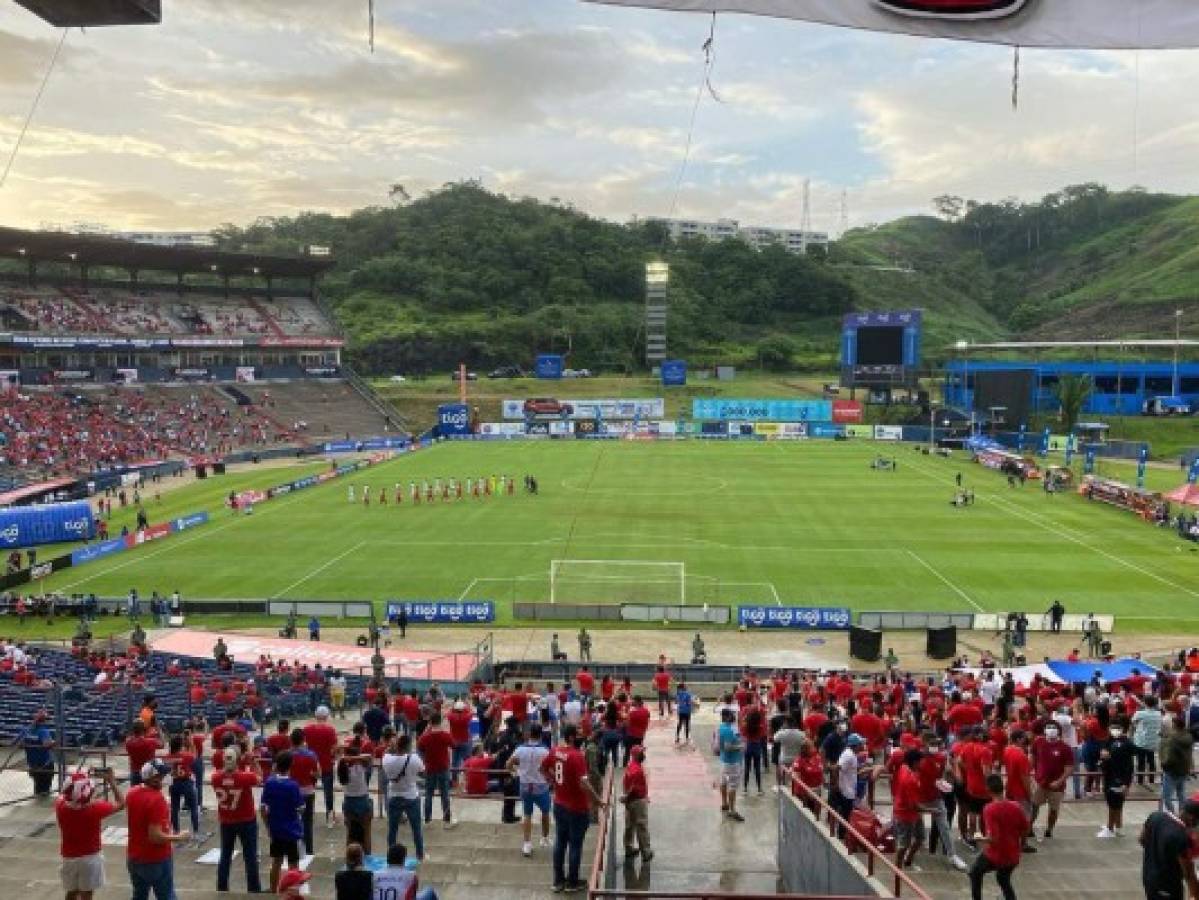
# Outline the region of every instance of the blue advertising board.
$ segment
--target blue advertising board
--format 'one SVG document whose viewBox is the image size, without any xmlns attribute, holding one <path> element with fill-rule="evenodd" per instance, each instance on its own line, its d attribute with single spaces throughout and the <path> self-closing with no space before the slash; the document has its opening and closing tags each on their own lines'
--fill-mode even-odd
<svg viewBox="0 0 1199 900">
<path fill-rule="evenodd" d="M 823 400 L 792 400 L 697 398 L 693 401 L 692 418 L 698 420 L 792 422 L 809 422 L 828 421 L 832 419 L 832 402 Z"/>
<path fill-rule="evenodd" d="M 846 435 L 846 426 L 839 424 L 821 423 L 815 422 L 808 425 L 808 436 L 814 438 L 836 438 Z"/>
<path fill-rule="evenodd" d="M 548 379 L 562 379 L 564 370 L 564 359 L 562 355 L 554 354 L 539 354 L 535 362 L 535 374 L 537 378 Z"/>
<path fill-rule="evenodd" d="M 171 521 L 170 525 L 172 532 L 179 532 L 205 524 L 209 521 L 209 515 L 207 511 L 202 511 L 180 517 Z"/>
<path fill-rule="evenodd" d="M 438 414 L 438 435 L 444 437 L 466 435 L 470 433 L 470 420 L 469 407 L 465 404 L 446 404 L 439 406 Z"/>
<path fill-rule="evenodd" d="M 121 552 L 126 549 L 126 542 L 124 537 L 118 537 L 77 549 L 71 553 L 72 566 L 77 566 Z"/>
<path fill-rule="evenodd" d="M 425 600 L 416 601 L 392 601 L 387 604 L 387 616 L 389 620 L 399 615 L 401 607 L 405 610 L 410 623 L 448 624 L 461 623 L 475 624 L 493 622 L 495 617 L 495 605 L 493 601 L 478 601 L 468 602 Z"/>
<path fill-rule="evenodd" d="M 9 549 L 59 542 L 70 542 L 89 539 L 95 536 L 95 526 L 90 506 L 85 500 L 64 503 L 15 507 L 0 509 L 0 548 Z"/>
<path fill-rule="evenodd" d="M 687 382 L 687 363 L 683 360 L 667 360 L 661 363 L 660 369 L 661 375 L 661 379 L 663 386 L 684 386 Z"/>
<path fill-rule="evenodd" d="M 779 628 L 813 630 L 848 630 L 851 623 L 851 614 L 849 608 L 813 607 L 743 606 L 738 606 L 738 625 L 750 628 Z"/>
</svg>

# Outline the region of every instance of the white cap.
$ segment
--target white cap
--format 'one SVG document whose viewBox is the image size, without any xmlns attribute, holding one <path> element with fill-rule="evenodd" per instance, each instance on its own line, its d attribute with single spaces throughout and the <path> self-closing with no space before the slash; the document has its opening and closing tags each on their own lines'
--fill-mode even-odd
<svg viewBox="0 0 1199 900">
<path fill-rule="evenodd" d="M 330 711 L 328 707 L 324 705 L 316 707 L 314 714 L 316 719 L 327 719 L 330 715 Z"/>
<path fill-rule="evenodd" d="M 149 761 L 144 764 L 140 771 L 140 776 L 143 782 L 165 775 L 169 771 L 169 767 L 164 764 L 154 761 Z"/>
</svg>

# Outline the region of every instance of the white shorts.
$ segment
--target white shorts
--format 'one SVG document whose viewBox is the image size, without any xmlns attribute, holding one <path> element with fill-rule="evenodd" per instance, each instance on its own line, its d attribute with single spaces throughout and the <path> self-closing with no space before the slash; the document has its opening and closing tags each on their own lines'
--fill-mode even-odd
<svg viewBox="0 0 1199 900">
<path fill-rule="evenodd" d="M 735 787 L 739 786 L 742 776 L 742 765 L 738 763 L 732 764 L 722 764 L 721 771 L 721 784 L 725 787 Z"/>
<path fill-rule="evenodd" d="M 104 860 L 101 852 L 91 855 L 75 858 L 63 859 L 60 873 L 63 887 L 66 892 L 91 892 L 101 889 L 105 884 Z"/>
</svg>

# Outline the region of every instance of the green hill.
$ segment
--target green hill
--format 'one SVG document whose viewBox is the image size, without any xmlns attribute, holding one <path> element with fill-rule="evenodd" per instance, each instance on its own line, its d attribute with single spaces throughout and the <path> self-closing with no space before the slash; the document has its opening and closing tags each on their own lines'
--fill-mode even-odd
<svg viewBox="0 0 1199 900">
<path fill-rule="evenodd" d="M 916 216 L 848 233 L 824 254 L 797 256 L 775 247 L 758 252 L 742 242 L 671 241 L 660 224 L 621 225 L 592 218 L 568 206 L 494 194 L 471 182 L 448 185 L 408 204 L 359 210 L 344 218 L 312 213 L 220 230 L 223 248 L 292 252 L 302 244 L 331 245 L 339 263 L 325 280 L 324 293 L 349 336 L 351 359 L 370 373 L 444 371 L 460 362 L 476 367 L 529 362 L 538 351 L 570 352 L 570 365 L 624 373 L 642 368 L 645 262 L 662 259 L 671 264 L 670 352 L 698 365 L 719 363 L 776 370 L 828 371 L 835 367 L 840 316 L 849 310 L 924 308 L 927 354 L 934 359 L 955 341 L 1012 337 L 1071 337 L 1163 336 L 1172 333 L 1174 312 L 1199 292 L 1199 199 L 1132 191 L 1115 194 L 1095 184 L 1071 186 L 1031 204 L 974 202 L 952 197 L 936 198 L 942 217 Z M 1199 333 L 1199 314 L 1184 322 L 1189 333 Z"/>
</svg>

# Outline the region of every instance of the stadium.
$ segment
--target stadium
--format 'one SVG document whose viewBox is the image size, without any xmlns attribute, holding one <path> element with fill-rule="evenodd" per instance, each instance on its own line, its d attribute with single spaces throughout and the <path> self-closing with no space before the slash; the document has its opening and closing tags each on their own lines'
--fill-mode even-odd
<svg viewBox="0 0 1199 900">
<path fill-rule="evenodd" d="M 1016 213 L 1015 202 L 855 229 L 813 230 L 805 179 L 803 226 L 789 230 L 673 217 L 689 163 L 700 100 L 724 101 L 712 77 L 717 22 L 743 12 L 878 32 L 1084 52 L 1193 46 L 1199 22 L 1182 4 L 1160 4 L 1177 26 L 1078 25 L 1035 3 L 863 3 L 847 14 L 823 4 L 563 0 L 648 30 L 632 7 L 711 14 L 701 84 L 667 216 L 601 223 L 562 203 L 492 194 L 473 181 L 433 188 L 419 201 L 391 181 L 386 207 L 237 205 L 241 222 L 204 232 L 0 226 L 0 859 L 0 897 L 195 900 L 256 894 L 353 900 L 532 898 L 554 893 L 669 900 L 992 897 L 1177 897 L 1199 890 L 1192 858 L 1199 813 L 1192 775 L 1199 729 L 1199 374 L 1187 257 L 1121 264 L 1148 243 L 1157 257 L 1199 210 L 1164 194 L 1068 189 Z M 0 208 L 27 222 L 5 180 L 72 191 L 71 176 L 24 176 L 54 158 L 36 116 L 73 28 L 120 44 L 138 23 L 175 41 L 173 3 L 20 1 L 0 11 L 0 51 L 52 26 L 57 44 L 33 96 L 0 181 Z M 435 62 L 413 19 L 369 2 L 368 47 L 434 70 L 451 105 L 466 62 Z M 329 161 L 303 145 L 301 127 L 276 120 L 227 138 L 257 153 L 273 128 L 288 145 L 288 165 Z M 241 102 L 162 75 L 149 80 L 152 97 L 199 97 L 217 113 Z M 1055 223 L 1076 244 L 1018 271 L 1003 240 L 1031 253 Z M 961 285 L 976 280 L 1007 290 L 1019 279 L 1026 299 L 1003 316 Z M 346 38 L 340 14 L 327 11 L 314 68 Z M 263 171 L 220 155 L 250 198 Z M 114 174 L 96 150 L 96 177 L 155 181 L 157 172 Z M 350 158 L 371 153 L 366 127 L 341 142 Z M 298 8 L 288 36 L 309 28 L 311 10 Z M 272 103 L 296 100 L 272 80 Z M 306 110 L 312 128 L 336 121 Z"/>
</svg>

